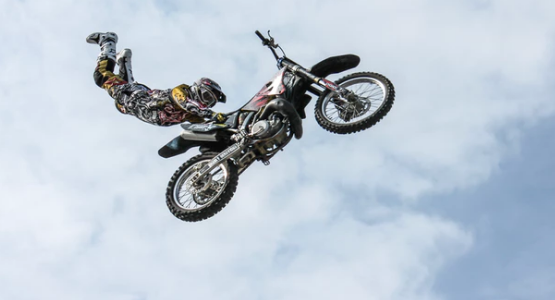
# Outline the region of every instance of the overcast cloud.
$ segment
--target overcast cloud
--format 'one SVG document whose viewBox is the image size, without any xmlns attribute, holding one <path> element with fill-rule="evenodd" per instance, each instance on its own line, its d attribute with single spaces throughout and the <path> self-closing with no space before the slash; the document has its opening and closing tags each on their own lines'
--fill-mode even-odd
<svg viewBox="0 0 555 300">
<path fill-rule="evenodd" d="M 0 0 L 0 183 L 0 299 L 345 299 L 554 299 L 555 245 L 549 238 L 555 228 L 553 217 L 553 154 L 554 64 L 555 2 L 499 0 L 447 1 L 426 0 L 266 1 L 154 1 Z M 176 127 L 158 128 L 117 112 L 110 97 L 93 83 L 92 75 L 99 47 L 85 43 L 85 36 L 94 31 L 116 31 L 119 36 L 118 48 L 132 48 L 135 79 L 156 88 L 169 88 L 207 75 L 220 83 L 228 95 L 228 103 L 215 108 L 230 112 L 246 102 L 276 70 L 274 60 L 253 32 L 269 30 L 291 58 L 307 67 L 331 55 L 354 53 L 363 58 L 356 70 L 382 73 L 394 83 L 398 97 L 389 115 L 371 130 L 347 136 L 332 135 L 319 127 L 313 117 L 314 100 L 308 107 L 304 138 L 293 142 L 266 167 L 256 164 L 240 177 L 237 193 L 226 209 L 207 221 L 192 224 L 179 221 L 168 212 L 164 197 L 166 184 L 173 173 L 193 152 L 168 160 L 157 157 L 157 150 L 181 131 Z"/>
</svg>

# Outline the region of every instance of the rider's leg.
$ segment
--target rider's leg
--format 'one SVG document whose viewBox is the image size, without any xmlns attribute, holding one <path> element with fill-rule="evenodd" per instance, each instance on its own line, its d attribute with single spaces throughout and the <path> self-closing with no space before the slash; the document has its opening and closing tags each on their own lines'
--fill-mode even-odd
<svg viewBox="0 0 555 300">
<path fill-rule="evenodd" d="M 119 72 L 118 76 L 119 76 L 124 80 L 130 83 L 134 83 L 135 82 L 132 71 L 131 61 L 132 53 L 130 49 L 124 49 L 118 53 L 116 57 L 117 64 L 119 65 Z"/>
<path fill-rule="evenodd" d="M 128 83 L 120 77 L 114 74 L 114 70 L 116 62 L 116 45 L 118 38 L 116 34 L 111 32 L 103 33 L 96 32 L 89 35 L 86 40 L 88 43 L 97 44 L 101 47 L 101 51 L 98 56 L 97 63 L 93 76 L 96 84 L 100 87 L 105 89 L 110 93 L 113 86 L 125 84 Z"/>
</svg>

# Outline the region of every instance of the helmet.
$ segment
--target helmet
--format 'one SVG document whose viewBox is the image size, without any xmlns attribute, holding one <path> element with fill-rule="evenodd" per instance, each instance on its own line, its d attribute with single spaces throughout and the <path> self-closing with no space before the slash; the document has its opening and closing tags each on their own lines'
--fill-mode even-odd
<svg viewBox="0 0 555 300">
<path fill-rule="evenodd" d="M 222 91 L 220 86 L 214 81 L 208 78 L 203 77 L 198 80 L 194 82 L 190 89 L 192 93 L 193 99 L 202 103 L 208 107 L 212 107 L 218 102 L 226 103 L 226 95 Z"/>
</svg>

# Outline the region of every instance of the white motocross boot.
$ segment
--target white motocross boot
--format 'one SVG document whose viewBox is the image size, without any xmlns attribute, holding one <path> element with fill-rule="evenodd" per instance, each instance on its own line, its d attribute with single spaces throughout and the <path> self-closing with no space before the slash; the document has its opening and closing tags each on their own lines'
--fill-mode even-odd
<svg viewBox="0 0 555 300">
<path fill-rule="evenodd" d="M 87 43 L 94 44 L 102 45 L 103 41 L 110 40 L 117 44 L 118 40 L 118 37 L 116 33 L 110 32 L 103 33 L 99 32 L 97 32 L 90 34 L 86 39 Z"/>
<path fill-rule="evenodd" d="M 119 76 L 126 81 L 130 83 L 131 83 L 135 82 L 132 71 L 132 67 L 131 62 L 132 52 L 131 50 L 126 48 L 117 53 L 116 57 L 116 61 L 119 66 Z"/>
<path fill-rule="evenodd" d="M 101 47 L 101 51 L 98 56 L 97 61 L 108 59 L 116 61 L 116 44 L 118 40 L 117 34 L 110 32 L 103 33 L 99 32 L 96 32 L 89 35 L 86 39 L 87 43 L 97 44 Z"/>
</svg>

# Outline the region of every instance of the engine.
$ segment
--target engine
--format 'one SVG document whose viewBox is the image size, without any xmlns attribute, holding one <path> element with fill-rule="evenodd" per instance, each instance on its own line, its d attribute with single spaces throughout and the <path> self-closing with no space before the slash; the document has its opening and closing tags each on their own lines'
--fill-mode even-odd
<svg viewBox="0 0 555 300">
<path fill-rule="evenodd" d="M 254 137 L 258 139 L 266 139 L 271 137 L 277 133 L 283 126 L 282 122 L 278 118 L 269 121 L 267 120 L 263 120 L 256 122 L 252 127 L 250 131 L 254 133 Z"/>
<path fill-rule="evenodd" d="M 288 125 L 283 122 L 281 118 L 274 114 L 269 120 L 261 120 L 252 125 L 251 130 L 254 136 L 258 141 L 255 147 L 258 150 L 259 154 L 266 155 L 274 153 L 285 143 L 288 137 Z"/>
</svg>

